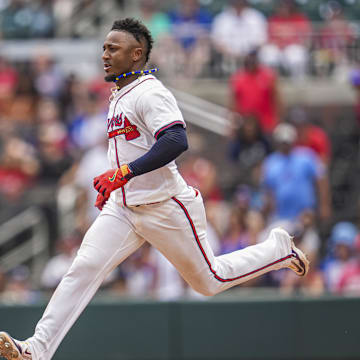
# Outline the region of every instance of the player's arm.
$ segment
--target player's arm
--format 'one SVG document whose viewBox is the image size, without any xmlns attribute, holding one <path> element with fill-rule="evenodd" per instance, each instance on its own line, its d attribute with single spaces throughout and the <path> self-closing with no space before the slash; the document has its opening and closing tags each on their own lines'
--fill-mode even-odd
<svg viewBox="0 0 360 360">
<path fill-rule="evenodd" d="M 109 198 L 112 191 L 122 187 L 132 178 L 157 169 L 162 167 L 174 160 L 183 152 L 188 148 L 186 132 L 182 125 L 177 124 L 164 130 L 157 135 L 157 140 L 148 152 L 131 163 L 123 165 L 118 169 L 112 169 L 94 178 L 94 187 L 99 193 L 95 205 L 97 207 L 101 210 L 103 206 Z"/>
<path fill-rule="evenodd" d="M 186 132 L 183 126 L 179 124 L 177 124 L 165 130 L 157 135 L 157 140 L 150 150 L 145 154 L 128 165 L 131 172 L 134 176 L 137 176 L 152 171 L 164 166 L 177 158 L 180 154 L 188 149 L 188 146 Z"/>
</svg>

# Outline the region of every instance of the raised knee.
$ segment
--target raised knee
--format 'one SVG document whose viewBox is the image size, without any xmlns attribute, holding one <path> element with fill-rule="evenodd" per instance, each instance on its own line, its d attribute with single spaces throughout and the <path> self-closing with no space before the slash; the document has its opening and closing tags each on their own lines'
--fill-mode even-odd
<svg viewBox="0 0 360 360">
<path fill-rule="evenodd" d="M 213 291 L 210 290 L 205 288 L 206 289 L 202 288 L 195 291 L 199 292 L 202 295 L 209 297 L 213 296 L 217 294 L 217 292 Z"/>
<path fill-rule="evenodd" d="M 208 279 L 197 279 L 197 281 L 195 281 L 190 284 L 193 289 L 199 293 L 205 296 L 210 297 L 215 295 L 221 291 L 218 285 L 214 281 L 216 280 Z"/>
</svg>

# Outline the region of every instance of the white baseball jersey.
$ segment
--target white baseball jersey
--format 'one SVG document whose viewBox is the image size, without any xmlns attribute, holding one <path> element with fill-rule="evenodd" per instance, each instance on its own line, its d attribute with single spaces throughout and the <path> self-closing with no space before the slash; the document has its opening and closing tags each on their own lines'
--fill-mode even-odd
<svg viewBox="0 0 360 360">
<path fill-rule="evenodd" d="M 163 130 L 176 124 L 182 124 L 185 128 L 185 122 L 174 97 L 168 89 L 157 79 L 152 74 L 140 77 L 114 94 L 109 108 L 107 128 L 109 140 L 108 157 L 112 168 L 117 168 L 124 164 L 128 164 L 148 152 L 156 140 L 158 134 Z M 179 173 L 174 160 L 165 166 L 150 172 L 134 178 L 122 188 L 115 191 L 110 195 L 117 204 L 131 206 L 163 201 L 182 192 L 187 185 Z"/>
</svg>

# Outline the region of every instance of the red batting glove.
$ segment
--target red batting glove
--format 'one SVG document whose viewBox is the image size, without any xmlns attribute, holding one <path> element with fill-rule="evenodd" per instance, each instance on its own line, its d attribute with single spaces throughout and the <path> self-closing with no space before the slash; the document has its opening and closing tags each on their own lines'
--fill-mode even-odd
<svg viewBox="0 0 360 360">
<path fill-rule="evenodd" d="M 107 200 L 108 199 L 105 199 L 103 195 L 100 193 L 98 193 L 95 204 L 95 208 L 96 206 L 101 212 L 103 208 L 103 207 L 105 204 Z"/>
<path fill-rule="evenodd" d="M 124 186 L 133 176 L 129 169 L 127 165 L 123 165 L 119 168 L 109 170 L 102 174 L 94 178 L 94 187 L 104 198 L 106 202 L 110 196 L 111 192 Z"/>
</svg>

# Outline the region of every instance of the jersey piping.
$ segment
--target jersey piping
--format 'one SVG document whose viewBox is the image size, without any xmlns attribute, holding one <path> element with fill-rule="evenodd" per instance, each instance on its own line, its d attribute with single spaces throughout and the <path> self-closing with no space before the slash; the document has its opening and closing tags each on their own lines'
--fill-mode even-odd
<svg viewBox="0 0 360 360">
<path fill-rule="evenodd" d="M 179 124 L 184 126 L 184 123 L 183 122 L 178 120 L 179 121 L 174 121 L 169 124 L 166 125 L 162 127 L 158 130 L 156 132 L 154 136 L 156 140 L 157 139 L 160 133 L 165 130 L 175 125 Z"/>
<path fill-rule="evenodd" d="M 118 99 L 117 99 L 114 107 L 113 116 L 114 117 L 117 105 L 120 99 L 121 99 L 131 91 L 138 86 L 148 80 L 154 80 L 154 78 L 148 78 L 140 82 L 128 90 L 123 94 L 120 95 Z M 118 156 L 117 145 L 116 139 L 114 136 L 114 142 L 116 155 L 116 159 L 118 168 L 120 168 L 120 164 Z M 122 197 L 124 206 L 127 206 L 126 201 L 126 195 L 124 187 L 121 188 L 122 193 Z"/>
<path fill-rule="evenodd" d="M 115 113 L 115 109 L 117 105 L 118 101 L 131 91 L 138 86 L 146 81 L 151 80 L 155 80 L 155 78 L 147 78 L 135 85 L 124 93 L 120 95 L 116 102 L 116 103 L 114 107 L 114 115 Z"/>
</svg>

